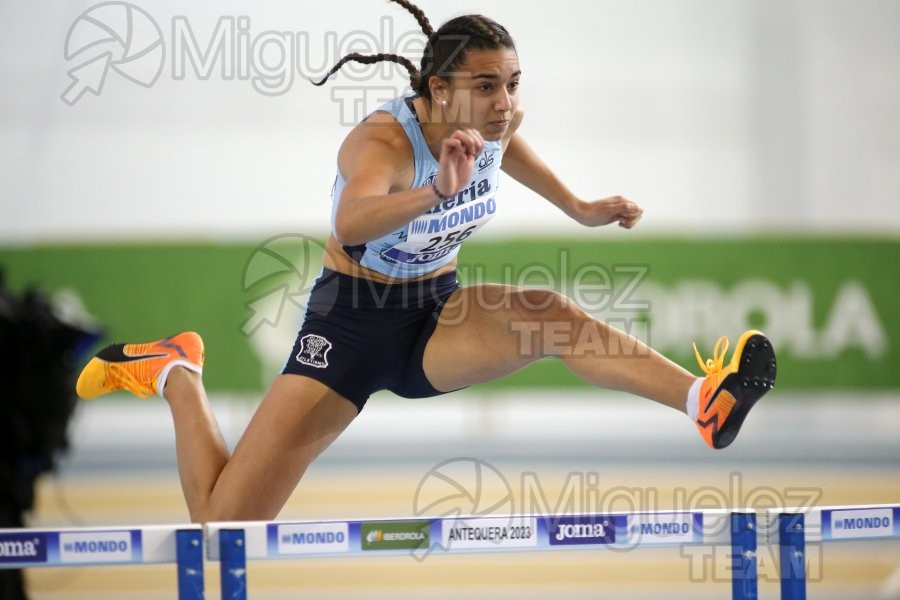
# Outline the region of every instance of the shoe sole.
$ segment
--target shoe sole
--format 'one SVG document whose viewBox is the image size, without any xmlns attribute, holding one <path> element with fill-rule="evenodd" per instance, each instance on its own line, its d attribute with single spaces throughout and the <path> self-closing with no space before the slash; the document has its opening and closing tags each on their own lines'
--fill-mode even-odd
<svg viewBox="0 0 900 600">
<path fill-rule="evenodd" d="M 774 387 L 777 371 L 777 362 L 772 344 L 763 334 L 756 332 L 746 339 L 743 346 L 736 349 L 739 354 L 739 365 L 737 371 L 728 376 L 722 387 L 735 398 L 735 404 L 713 441 L 714 448 L 721 449 L 731 444 L 737 435 L 748 413 L 759 399 Z"/>
</svg>

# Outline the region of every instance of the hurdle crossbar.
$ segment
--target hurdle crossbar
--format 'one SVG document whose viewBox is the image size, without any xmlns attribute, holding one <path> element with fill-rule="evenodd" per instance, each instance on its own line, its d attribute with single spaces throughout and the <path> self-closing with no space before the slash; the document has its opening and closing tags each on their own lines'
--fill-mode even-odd
<svg viewBox="0 0 900 600">
<path fill-rule="evenodd" d="M 137 565 L 142 564 L 177 564 L 178 600 L 200 600 L 204 599 L 203 550 L 203 531 L 200 525 L 155 525 L 137 527 L 133 526 L 93 528 L 35 529 L 0 529 L 0 568 L 14 568 Z"/>
<path fill-rule="evenodd" d="M 0 568 L 156 564 L 177 564 L 179 600 L 204 599 L 204 546 L 208 560 L 220 562 L 222 597 L 234 600 L 247 599 L 248 561 L 313 557 L 343 557 L 408 554 L 422 560 L 432 553 L 512 552 L 599 548 L 626 549 L 659 546 L 722 545 L 731 547 L 732 597 L 739 600 L 757 599 L 757 542 L 780 546 L 781 597 L 785 600 L 806 599 L 807 567 L 806 544 L 833 541 L 900 540 L 900 503 L 806 508 L 776 508 L 757 513 L 753 511 L 710 510 L 535 516 L 529 515 L 311 521 L 236 522 L 165 526 L 46 529 L 0 529 Z"/>
<path fill-rule="evenodd" d="M 208 559 L 220 562 L 222 598 L 245 600 L 248 587 L 248 561 L 313 557 L 343 557 L 405 554 L 423 560 L 432 553 L 461 553 L 546 551 L 605 547 L 620 549 L 657 546 L 728 545 L 732 547 L 733 598 L 740 600 L 757 599 L 757 539 L 756 514 L 751 511 L 700 510 L 680 511 L 542 516 L 515 515 L 503 516 L 457 516 L 437 518 L 209 523 L 206 528 Z"/>
</svg>

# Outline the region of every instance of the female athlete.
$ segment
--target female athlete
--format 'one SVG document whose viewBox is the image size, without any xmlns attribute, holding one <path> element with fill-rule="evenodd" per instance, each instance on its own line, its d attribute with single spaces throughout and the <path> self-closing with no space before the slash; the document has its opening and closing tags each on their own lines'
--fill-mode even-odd
<svg viewBox="0 0 900 600">
<path fill-rule="evenodd" d="M 544 357 L 557 357 L 579 378 L 598 387 L 629 392 L 686 413 L 695 422 L 705 443 L 720 449 L 732 443 L 750 408 L 775 383 L 776 363 L 771 343 L 758 331 L 747 331 L 738 340 L 731 362 L 724 364 L 728 341 L 721 337 L 710 360 L 700 363 L 706 377 L 696 377 L 632 337 L 596 319 L 559 293 L 492 283 L 460 287 L 454 274 L 459 246 L 505 206 L 496 193 L 501 170 L 551 202 L 576 222 L 591 228 L 615 223 L 628 230 L 638 223 L 643 209 L 621 196 L 592 200 L 578 199 L 541 160 L 519 133 L 524 117 L 518 102 L 521 70 L 515 46 L 506 28 L 479 14 L 453 18 L 435 32 L 423 12 L 407 0 L 391 0 L 412 13 L 428 38 L 420 69 L 398 55 L 347 55 L 329 72 L 327 79 L 349 60 L 366 63 L 390 60 L 408 69 L 413 93 L 390 101 L 352 129 L 339 149 L 330 234 L 320 275 L 312 292 L 305 319 L 287 363 L 263 398 L 233 453 L 229 453 L 211 410 L 200 375 L 204 359 L 202 340 L 191 331 L 146 344 L 115 344 L 100 351 L 86 366 L 76 386 L 80 397 L 90 398 L 122 388 L 144 398 L 158 391 L 169 403 L 174 422 L 179 473 L 189 513 L 194 521 L 265 520 L 276 517 L 311 462 L 356 418 L 372 391 L 386 389 L 408 398 L 429 397 L 500 378 Z"/>
</svg>

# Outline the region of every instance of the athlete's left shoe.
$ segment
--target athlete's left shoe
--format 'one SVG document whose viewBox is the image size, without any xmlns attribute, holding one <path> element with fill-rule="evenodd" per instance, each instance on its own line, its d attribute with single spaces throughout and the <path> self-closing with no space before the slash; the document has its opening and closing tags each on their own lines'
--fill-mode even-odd
<svg viewBox="0 0 900 600">
<path fill-rule="evenodd" d="M 185 332 L 152 342 L 135 344 L 112 344 L 103 349 L 92 358 L 81 373 L 76 385 L 76 392 L 80 398 L 89 399 L 118 390 L 126 390 L 141 398 L 146 398 L 155 393 L 162 393 L 168 374 L 174 366 L 181 366 L 198 373 L 202 372 L 204 360 L 204 348 L 202 338 L 195 332 Z"/>
<path fill-rule="evenodd" d="M 730 363 L 726 366 L 724 362 L 729 340 L 723 336 L 715 344 L 713 357 L 704 363 L 695 344 L 695 355 L 706 376 L 701 386 L 698 417 L 696 423 L 704 440 L 714 449 L 723 449 L 733 442 L 751 408 L 767 392 L 774 387 L 777 370 L 774 350 L 769 340 L 759 331 L 752 330 L 746 332 L 739 338 Z"/>
</svg>

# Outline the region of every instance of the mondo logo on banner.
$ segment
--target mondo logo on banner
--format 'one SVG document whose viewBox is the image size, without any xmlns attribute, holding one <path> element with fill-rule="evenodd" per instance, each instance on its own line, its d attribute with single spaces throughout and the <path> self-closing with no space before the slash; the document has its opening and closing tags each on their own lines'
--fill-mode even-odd
<svg viewBox="0 0 900 600">
<path fill-rule="evenodd" d="M 349 530 L 347 522 L 339 522 L 329 523 L 284 524 L 272 524 L 268 526 L 269 554 L 282 555 L 290 555 L 324 553 L 337 553 L 349 551 Z"/>
<path fill-rule="evenodd" d="M 109 563 L 130 562 L 140 560 L 140 531 L 99 531 L 97 532 L 60 532 L 59 537 L 59 558 L 61 563 Z"/>
<path fill-rule="evenodd" d="M 47 559 L 47 541 L 46 534 L 40 533 L 0 533 L 0 564 L 7 563 L 45 563 Z"/>
<path fill-rule="evenodd" d="M 656 514 L 633 516 L 631 522 L 629 543 L 652 544 L 659 544 L 663 545 L 694 542 L 702 541 L 703 521 L 703 513 L 660 513 Z"/>
<path fill-rule="evenodd" d="M 844 539 L 890 537 L 894 534 L 895 524 L 895 509 L 889 508 L 879 508 L 881 509 L 845 510 L 823 511 L 823 522 L 827 524 L 823 535 L 823 539 Z M 827 513 L 829 519 L 824 518 Z"/>
</svg>

